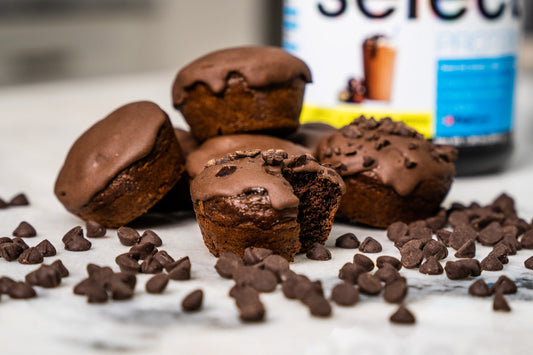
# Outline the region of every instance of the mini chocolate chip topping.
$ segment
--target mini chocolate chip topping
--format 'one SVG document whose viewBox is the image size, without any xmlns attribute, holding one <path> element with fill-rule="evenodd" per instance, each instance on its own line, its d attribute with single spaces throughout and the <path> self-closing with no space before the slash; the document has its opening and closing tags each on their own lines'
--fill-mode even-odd
<svg viewBox="0 0 533 355">
<path fill-rule="evenodd" d="M 384 184 L 392 187 L 400 196 L 405 196 L 412 192 L 422 181 L 434 179 L 449 181 L 453 178 L 455 171 L 453 162 L 456 158 L 456 152 L 452 147 L 435 145 L 425 140 L 423 136 L 401 122 L 396 122 L 388 118 L 377 121 L 372 118 L 367 119 L 362 116 L 325 139 L 320 144 L 318 150 L 318 158 L 323 163 L 332 165 L 341 162 L 346 165 L 346 170 L 341 172 L 341 176 L 349 176 L 367 172 L 378 179 Z M 337 149 L 341 154 L 330 154 Z M 417 149 L 412 148 L 415 142 Z M 355 155 L 353 147 L 357 147 Z M 383 144 L 386 140 L 390 144 Z M 376 141 L 382 143 L 376 145 Z"/>
<path fill-rule="evenodd" d="M 285 82 L 295 78 L 300 78 L 306 82 L 311 82 L 311 74 L 308 67 L 304 62 L 278 47 L 260 46 L 247 46 L 223 49 L 209 53 L 193 61 L 179 71 L 174 81 L 172 93 L 174 105 L 179 106 L 187 97 L 187 89 L 198 83 L 206 84 L 214 94 L 222 93 L 227 86 L 227 78 L 232 73 L 237 73 L 244 78 L 248 86 L 256 88 Z"/>
<path fill-rule="evenodd" d="M 168 121 L 168 116 L 156 104 L 146 101 L 129 103 L 119 108 L 100 121 L 95 124 L 78 138 L 71 148 L 57 179 L 55 187 L 55 194 L 68 210 L 76 211 L 88 203 L 94 195 L 103 190 L 114 177 L 131 164 L 148 155 L 152 150 L 158 134 L 164 123 Z"/>
</svg>

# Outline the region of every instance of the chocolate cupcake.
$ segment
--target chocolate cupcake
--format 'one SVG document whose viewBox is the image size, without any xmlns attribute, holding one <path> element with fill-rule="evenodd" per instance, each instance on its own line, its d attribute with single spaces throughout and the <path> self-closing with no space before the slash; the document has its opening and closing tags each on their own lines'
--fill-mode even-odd
<svg viewBox="0 0 533 355">
<path fill-rule="evenodd" d="M 324 164 L 341 164 L 341 174 L 346 184 L 347 193 L 343 196 L 339 210 L 339 216 L 351 221 L 384 228 L 396 221 L 409 222 L 434 215 L 438 210 L 451 185 L 455 172 L 454 162 L 457 155 L 456 150 L 449 146 L 434 145 L 413 129 L 400 122 L 395 122 L 388 118 L 377 121 L 372 118 L 368 119 L 362 116 L 323 140 L 319 145 L 318 158 Z"/>
<path fill-rule="evenodd" d="M 107 227 L 119 227 L 139 217 L 164 196 L 178 181 L 184 168 L 181 150 L 174 131 L 167 115 L 154 103 L 144 101 L 131 103 L 119 108 L 87 130 L 72 146 L 61 169 L 55 185 L 55 193 L 59 200 L 69 211 L 85 220 L 95 221 Z"/>
<path fill-rule="evenodd" d="M 174 107 L 181 111 L 191 128 L 192 135 L 201 142 L 210 137 L 235 133 L 262 132 L 278 135 L 289 134 L 298 128 L 305 84 L 311 81 L 310 71 L 304 62 L 277 47 L 250 46 L 225 49 L 210 53 L 194 61 L 179 71 L 173 85 L 172 94 Z"/>
<path fill-rule="evenodd" d="M 333 169 L 320 164 L 310 155 L 302 155 L 289 158 L 287 153 L 281 150 L 271 150 L 265 151 L 253 150 L 232 153 L 220 159 L 212 160 L 208 165 L 191 183 L 191 195 L 197 219 L 206 245 L 212 254 L 217 256 L 224 252 L 230 251 L 242 256 L 246 247 L 260 247 L 267 248 L 289 260 L 293 260 L 296 253 L 305 252 L 315 243 L 324 244 L 330 232 L 334 216 L 344 190 L 342 179 Z"/>
<path fill-rule="evenodd" d="M 190 177 L 193 178 L 199 174 L 210 160 L 222 157 L 230 153 L 237 151 L 251 150 L 258 149 L 262 151 L 273 149 L 278 149 L 283 150 L 290 155 L 301 155 L 311 152 L 304 147 L 293 143 L 289 141 L 275 137 L 264 135 L 238 134 L 240 135 L 229 135 L 214 137 L 209 139 L 202 144 L 195 150 L 187 156 L 185 167 Z"/>
</svg>

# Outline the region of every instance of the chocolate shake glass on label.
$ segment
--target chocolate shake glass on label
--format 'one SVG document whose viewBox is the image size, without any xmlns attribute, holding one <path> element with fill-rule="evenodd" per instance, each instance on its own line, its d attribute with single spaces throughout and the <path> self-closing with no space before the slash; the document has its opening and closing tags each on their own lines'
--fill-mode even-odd
<svg viewBox="0 0 533 355">
<path fill-rule="evenodd" d="M 394 69 L 395 56 L 396 52 L 394 48 L 386 37 L 382 35 L 375 35 L 365 40 L 363 44 L 363 58 L 364 72 L 367 88 L 367 98 L 374 100 L 389 101 L 391 97 L 391 92 Z"/>
</svg>

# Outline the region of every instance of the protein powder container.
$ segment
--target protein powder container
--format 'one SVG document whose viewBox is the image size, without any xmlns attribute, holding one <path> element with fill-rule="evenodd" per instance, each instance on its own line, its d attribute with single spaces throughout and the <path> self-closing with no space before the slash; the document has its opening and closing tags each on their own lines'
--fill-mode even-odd
<svg viewBox="0 0 533 355">
<path fill-rule="evenodd" d="M 345 125 L 360 115 L 373 116 L 377 119 L 387 117 L 407 123 L 436 143 L 449 144 L 459 148 L 457 171 L 459 175 L 484 173 L 499 170 L 504 166 L 511 152 L 515 89 L 521 31 L 522 3 L 517 0 L 285 0 L 283 10 L 283 48 L 305 61 L 312 71 L 313 84 L 306 86 L 301 122 L 323 122 L 338 127 Z"/>
</svg>

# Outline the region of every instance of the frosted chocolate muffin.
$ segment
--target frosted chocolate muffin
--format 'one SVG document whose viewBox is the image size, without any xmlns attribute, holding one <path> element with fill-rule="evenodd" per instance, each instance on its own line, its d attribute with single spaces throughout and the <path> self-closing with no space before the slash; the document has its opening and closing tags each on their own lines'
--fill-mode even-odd
<svg viewBox="0 0 533 355">
<path fill-rule="evenodd" d="M 210 137 L 235 133 L 262 132 L 277 135 L 289 134 L 298 128 L 305 84 L 312 81 L 309 69 L 305 63 L 280 48 L 272 47 L 251 46 L 225 49 L 213 52 L 195 60 L 179 71 L 173 84 L 172 95 L 174 107 L 180 110 L 191 128 L 192 135 L 201 142 Z"/>
<path fill-rule="evenodd" d="M 184 169 L 182 153 L 173 128 L 166 113 L 152 102 L 143 101 L 128 104 L 119 108 L 87 130 L 72 146 L 61 169 L 55 185 L 55 194 L 67 210 L 85 220 L 91 220 L 108 227 L 119 227 L 139 217 L 164 196 L 178 181 Z"/>
<path fill-rule="evenodd" d="M 295 144 L 290 141 L 271 136 L 263 135 L 239 134 L 237 135 L 231 135 L 219 136 L 208 139 L 195 150 L 187 156 L 185 167 L 189 176 L 193 178 L 199 174 L 210 160 L 217 158 L 221 158 L 226 155 L 238 151 L 251 150 L 258 149 L 262 151 L 273 149 L 282 149 L 290 155 L 301 155 L 311 152 L 303 146 Z"/>
<path fill-rule="evenodd" d="M 395 122 L 388 118 L 377 121 L 371 118 L 360 117 L 323 140 L 319 145 L 318 158 L 324 164 L 341 164 L 341 174 L 345 182 L 347 190 L 341 201 L 339 216 L 352 221 L 376 227 L 385 228 L 393 222 L 402 221 L 407 223 L 434 215 L 438 210 L 451 185 L 455 172 L 454 162 L 457 155 L 456 150 L 449 146 L 434 145 L 413 129 L 400 122 Z"/>
<path fill-rule="evenodd" d="M 212 160 L 208 165 L 191 183 L 191 195 L 197 219 L 206 245 L 212 254 L 217 256 L 224 252 L 230 251 L 242 256 L 246 247 L 260 247 L 267 248 L 289 260 L 293 260 L 296 253 L 305 252 L 315 243 L 324 244 L 330 232 L 334 216 L 344 190 L 342 179 L 333 169 L 319 164 L 311 155 L 302 155 L 290 158 L 286 152 L 279 150 L 270 150 L 262 152 L 254 150 L 231 153 L 221 159 Z"/>
</svg>

